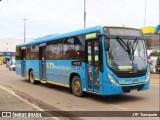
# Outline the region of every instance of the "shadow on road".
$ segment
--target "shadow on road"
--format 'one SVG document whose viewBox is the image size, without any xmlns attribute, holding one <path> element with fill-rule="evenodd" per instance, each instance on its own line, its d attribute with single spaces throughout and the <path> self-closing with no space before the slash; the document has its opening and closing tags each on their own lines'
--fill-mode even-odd
<svg viewBox="0 0 160 120">
<path fill-rule="evenodd" d="M 140 93 L 136 92 L 135 94 L 133 93 L 131 93 L 120 95 L 104 96 L 102 96 L 95 94 L 89 93 L 85 93 L 84 97 L 82 98 L 87 99 L 88 99 L 97 101 L 105 103 L 109 103 L 113 104 L 120 103 L 124 103 L 134 101 L 140 101 L 146 98 L 142 96 L 137 95 Z M 45 87 L 45 88 L 48 87 L 52 90 L 60 91 L 61 92 L 66 94 L 70 94 L 70 89 L 68 88 L 63 87 L 56 85 L 49 84 L 45 85 L 47 84 L 40 84 L 42 83 L 38 84 L 38 86 Z M 25 79 L 21 81 L 28 83 L 29 85 L 29 81 L 26 79 Z"/>
</svg>

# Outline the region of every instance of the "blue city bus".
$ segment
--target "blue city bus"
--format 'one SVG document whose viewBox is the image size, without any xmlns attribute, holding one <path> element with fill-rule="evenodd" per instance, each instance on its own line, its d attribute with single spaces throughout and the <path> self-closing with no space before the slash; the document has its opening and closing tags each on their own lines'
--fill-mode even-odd
<svg viewBox="0 0 160 120">
<path fill-rule="evenodd" d="M 88 28 L 64 34 L 56 35 L 51 35 L 40 38 L 21 44 L 16 45 L 16 74 L 29 78 L 30 83 L 34 84 L 39 82 L 49 84 L 53 84 L 68 87 L 72 93 L 76 96 L 82 96 L 85 92 L 89 92 L 102 95 L 115 95 L 120 94 L 129 93 L 133 91 L 139 91 L 149 89 L 149 67 L 147 58 L 146 43 L 144 36 L 141 30 L 137 29 L 122 27 L 95 26 L 95 27 Z"/>
</svg>

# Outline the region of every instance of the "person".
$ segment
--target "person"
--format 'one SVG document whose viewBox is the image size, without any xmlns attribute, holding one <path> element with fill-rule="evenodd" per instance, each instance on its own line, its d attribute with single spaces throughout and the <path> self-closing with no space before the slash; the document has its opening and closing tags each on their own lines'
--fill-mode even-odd
<svg viewBox="0 0 160 120">
<path fill-rule="evenodd" d="M 13 59 L 10 59 L 10 60 L 9 64 L 12 65 L 13 63 Z"/>
</svg>

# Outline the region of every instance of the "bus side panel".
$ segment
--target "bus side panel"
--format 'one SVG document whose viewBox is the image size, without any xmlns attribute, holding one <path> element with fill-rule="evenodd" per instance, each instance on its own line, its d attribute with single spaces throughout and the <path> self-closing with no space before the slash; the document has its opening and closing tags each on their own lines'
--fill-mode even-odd
<svg viewBox="0 0 160 120">
<path fill-rule="evenodd" d="M 84 79 L 84 66 L 86 65 L 82 64 L 82 66 L 72 66 L 72 61 L 68 60 L 58 60 L 60 61 L 56 60 L 55 61 L 53 60 L 47 60 L 46 63 L 46 68 L 47 80 L 56 82 L 64 84 L 69 85 L 69 78 L 71 73 L 76 73 L 80 75 L 81 79 Z M 82 83 L 83 85 L 83 82 Z"/>
<path fill-rule="evenodd" d="M 22 74 L 21 70 L 22 71 L 21 67 L 22 61 L 20 60 L 16 60 L 16 73 L 17 75 L 21 75 Z"/>
<path fill-rule="evenodd" d="M 35 79 L 40 79 L 39 70 L 39 60 L 26 60 L 26 74 L 28 77 L 29 70 L 32 69 L 33 70 Z"/>
<path fill-rule="evenodd" d="M 56 82 L 61 83 L 68 85 L 69 85 L 68 77 L 70 73 L 71 68 L 69 63 L 66 61 L 63 62 L 62 60 L 46 60 L 46 72 L 47 80 Z"/>
</svg>

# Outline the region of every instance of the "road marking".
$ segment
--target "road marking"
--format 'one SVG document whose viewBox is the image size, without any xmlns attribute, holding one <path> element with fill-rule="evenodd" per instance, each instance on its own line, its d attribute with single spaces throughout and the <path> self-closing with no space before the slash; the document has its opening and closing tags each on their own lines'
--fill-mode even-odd
<svg viewBox="0 0 160 120">
<path fill-rule="evenodd" d="M 0 88 L 8 92 L 18 98 L 30 105 L 34 107 L 40 111 L 44 111 L 44 110 L 37 106 L 27 101 L 16 94 L 15 93 L 15 92 L 8 89 L 0 85 Z M 60 120 L 60 119 L 56 117 L 51 117 L 54 118 L 56 120 Z M 35 110 L 35 112 L 36 112 L 36 111 Z"/>
<path fill-rule="evenodd" d="M 113 106 L 124 110 L 128 110 L 128 108 L 122 107 L 117 105 L 111 104 Z"/>
</svg>

